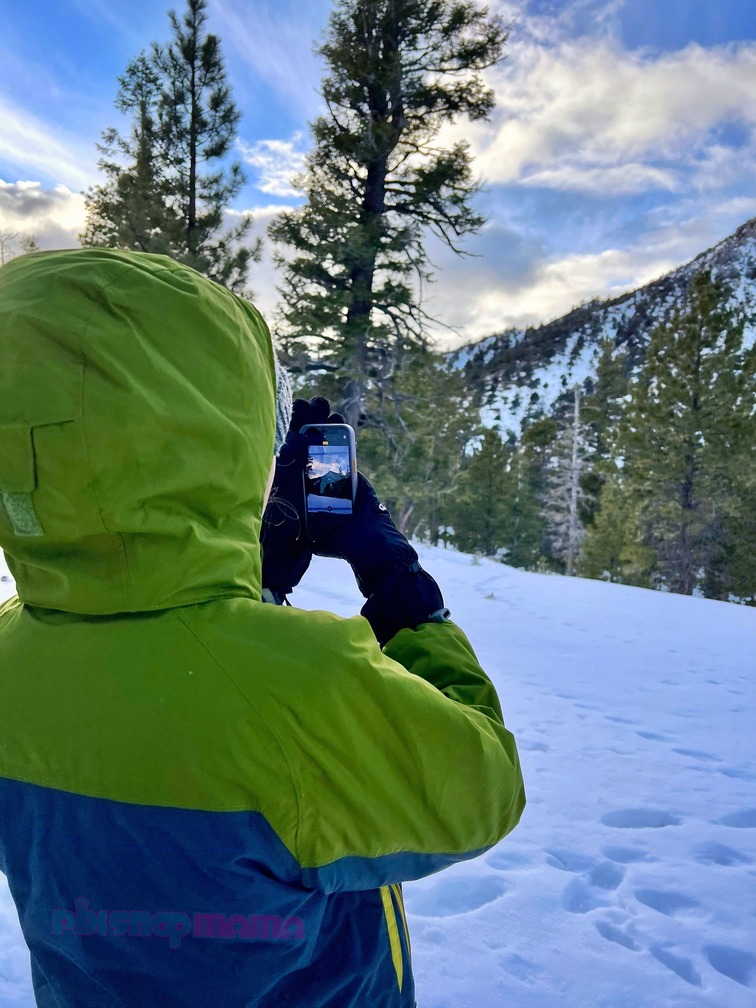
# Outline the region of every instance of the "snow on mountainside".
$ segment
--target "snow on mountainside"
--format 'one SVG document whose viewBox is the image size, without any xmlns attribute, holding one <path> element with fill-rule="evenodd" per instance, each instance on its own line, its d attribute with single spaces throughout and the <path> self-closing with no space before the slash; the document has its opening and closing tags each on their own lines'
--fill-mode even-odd
<svg viewBox="0 0 756 1008">
<path fill-rule="evenodd" d="M 530 573 L 444 549 L 418 546 L 422 564 L 439 580 L 455 620 L 465 630 L 498 690 L 507 725 L 518 740 L 529 803 L 516 831 L 484 855 L 405 886 L 418 1005 L 427 1008 L 752 1008 L 756 1001 L 756 752 L 753 742 L 753 712 L 756 707 L 755 611 L 718 602 L 592 581 Z M 33 1008 L 27 952 L 8 890 L 0 875 L 0 1008 Z M 317 558 L 291 600 L 300 607 L 354 615 L 363 602 L 345 563 Z M 0 600 L 14 591 L 10 580 L 0 583 Z"/>
<path fill-rule="evenodd" d="M 614 299 L 590 302 L 549 323 L 525 330 L 512 329 L 458 349 L 446 356 L 451 367 L 463 368 L 471 383 L 484 394 L 483 420 L 489 425 L 499 424 L 502 430 L 510 429 L 518 433 L 527 414 L 534 412 L 549 412 L 559 397 L 575 383 L 582 383 L 595 374 L 602 341 L 611 339 L 616 345 L 626 347 L 634 364 L 642 362 L 650 332 L 683 302 L 691 277 L 701 269 L 711 269 L 714 277 L 726 281 L 732 290 L 730 305 L 743 311 L 748 319 L 743 341 L 749 346 L 756 337 L 756 222 L 756 217 L 742 225 L 736 232 L 688 263 L 645 286 Z"/>
</svg>

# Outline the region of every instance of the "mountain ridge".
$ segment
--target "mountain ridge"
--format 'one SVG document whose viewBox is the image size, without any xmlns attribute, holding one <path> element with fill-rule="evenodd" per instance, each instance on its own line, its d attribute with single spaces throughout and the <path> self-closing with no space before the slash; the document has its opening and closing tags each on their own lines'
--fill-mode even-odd
<svg viewBox="0 0 756 1008">
<path fill-rule="evenodd" d="M 484 423 L 518 433 L 530 415 L 550 412 L 560 397 L 576 383 L 582 384 L 594 375 L 602 343 L 609 340 L 626 349 L 631 368 L 641 365 L 652 329 L 668 320 L 675 308 L 682 306 L 692 277 L 703 269 L 711 269 L 714 278 L 724 280 L 732 290 L 727 305 L 743 313 L 746 319 L 744 342 L 754 342 L 756 335 L 756 216 L 741 224 L 737 230 L 679 267 L 645 285 L 609 299 L 596 299 L 581 305 L 554 320 L 526 329 L 511 328 L 445 354 L 448 367 L 463 370 L 466 378 L 482 397 Z"/>
</svg>

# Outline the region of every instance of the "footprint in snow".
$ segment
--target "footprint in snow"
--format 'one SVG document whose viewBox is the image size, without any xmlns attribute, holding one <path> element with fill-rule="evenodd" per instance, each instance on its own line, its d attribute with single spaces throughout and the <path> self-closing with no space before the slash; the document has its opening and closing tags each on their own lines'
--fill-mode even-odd
<svg viewBox="0 0 756 1008">
<path fill-rule="evenodd" d="M 673 748 L 672 752 L 701 761 L 707 762 L 712 761 L 717 762 L 721 762 L 721 760 L 718 756 L 697 750 L 678 748 Z"/>
<path fill-rule="evenodd" d="M 601 817 L 601 821 L 604 825 L 615 828 L 633 829 L 650 828 L 662 828 L 668 826 L 679 825 L 681 820 L 676 816 L 666 811 L 646 808 L 627 809 L 610 812 Z"/>
<path fill-rule="evenodd" d="M 582 914 L 594 909 L 608 905 L 608 893 L 618 888 L 624 877 L 624 871 L 611 861 L 595 863 L 591 869 L 569 883 L 562 894 L 561 903 L 564 909 L 571 913 Z"/>
<path fill-rule="evenodd" d="M 718 820 L 719 824 L 735 828 L 756 828 L 756 809 L 742 809 L 724 816 Z"/>
<path fill-rule="evenodd" d="M 588 874 L 592 885 L 604 890 L 612 891 L 618 888 L 624 877 L 624 871 L 611 861 L 605 861 L 597 864 Z"/>
<path fill-rule="evenodd" d="M 626 864 L 642 861 L 654 860 L 644 851 L 633 848 L 627 848 L 616 846 L 606 846 L 602 852 L 605 857 L 613 861 Z"/>
<path fill-rule="evenodd" d="M 729 946 L 717 946 L 705 946 L 704 951 L 710 963 L 714 969 L 743 986 L 750 988 L 756 986 L 756 956 L 748 952 Z"/>
<path fill-rule="evenodd" d="M 406 908 L 411 914 L 428 917 L 447 917 L 469 912 L 497 899 L 512 889 L 498 874 L 479 877 L 462 877 L 442 878 L 430 888 L 423 890 L 405 889 Z"/>
<path fill-rule="evenodd" d="M 518 740 L 518 750 L 528 751 L 547 752 L 551 749 L 546 743 L 523 740 Z"/>
<path fill-rule="evenodd" d="M 533 863 L 532 858 L 526 855 L 513 851 L 504 849 L 500 850 L 496 850 L 486 856 L 487 863 L 492 867 L 499 870 L 516 870 L 529 868 Z"/>
<path fill-rule="evenodd" d="M 595 926 L 600 935 L 607 940 L 633 951 L 637 951 L 639 947 L 633 939 L 618 928 L 606 922 L 600 921 L 596 921 Z"/>
<path fill-rule="evenodd" d="M 561 902 L 562 907 L 571 914 L 583 914 L 600 907 L 604 907 L 608 905 L 606 896 L 592 887 L 580 877 L 572 881 L 565 889 L 562 895 Z"/>
<path fill-rule="evenodd" d="M 714 843 L 700 844 L 696 849 L 695 859 L 698 863 L 706 865 L 714 864 L 722 866 L 729 866 L 752 863 L 752 858 L 746 854 L 722 844 Z"/>
<path fill-rule="evenodd" d="M 723 768 L 718 770 L 718 772 L 730 778 L 751 781 L 756 779 L 756 774 L 748 770 L 741 768 Z"/>
<path fill-rule="evenodd" d="M 574 873 L 580 873 L 588 871 L 595 863 L 594 859 L 580 853 L 561 849 L 546 849 L 546 863 L 561 870 Z"/>
<path fill-rule="evenodd" d="M 692 914 L 699 915 L 702 909 L 701 904 L 697 901 L 677 892 L 651 889 L 637 889 L 635 893 L 636 900 L 666 916 L 675 917 L 688 916 Z"/>
<path fill-rule="evenodd" d="M 531 982 L 536 980 L 544 971 L 543 967 L 518 955 L 514 954 L 505 958 L 502 962 L 502 966 L 506 971 L 520 980 L 526 982 Z"/>
<path fill-rule="evenodd" d="M 652 945 L 649 949 L 652 955 L 661 963 L 690 985 L 702 987 L 703 983 L 700 975 L 691 960 L 685 957 L 676 956 L 660 945 Z"/>
</svg>

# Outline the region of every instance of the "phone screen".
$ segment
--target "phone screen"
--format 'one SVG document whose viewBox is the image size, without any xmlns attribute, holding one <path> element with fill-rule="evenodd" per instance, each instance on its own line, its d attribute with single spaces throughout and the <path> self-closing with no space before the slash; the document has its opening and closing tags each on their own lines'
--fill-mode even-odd
<svg viewBox="0 0 756 1008">
<path fill-rule="evenodd" d="M 350 448 L 347 429 L 335 425 L 330 429 L 309 428 L 305 432 L 308 442 L 308 458 L 305 470 L 305 484 L 308 512 L 352 513 L 353 478 L 350 460 Z"/>
</svg>

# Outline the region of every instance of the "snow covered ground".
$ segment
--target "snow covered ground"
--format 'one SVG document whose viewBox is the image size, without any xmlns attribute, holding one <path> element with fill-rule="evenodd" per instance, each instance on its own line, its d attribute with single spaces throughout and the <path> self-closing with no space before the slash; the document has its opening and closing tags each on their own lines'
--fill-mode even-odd
<svg viewBox="0 0 756 1008">
<path fill-rule="evenodd" d="M 422 562 L 441 584 L 456 621 L 465 629 L 498 689 L 507 723 L 519 741 L 529 802 L 522 821 L 514 833 L 486 855 L 406 886 L 419 1008 L 754 1008 L 756 997 L 756 610 L 584 580 L 527 573 L 451 551 L 420 547 Z M 32 1007 L 28 960 L 12 902 L 0 875 L 0 1006 Z M 347 568 L 337 561 L 317 560 L 295 597 L 297 605 L 353 614 L 361 602 Z M 0 583 L 0 597 L 12 594 L 12 583 Z"/>
</svg>

